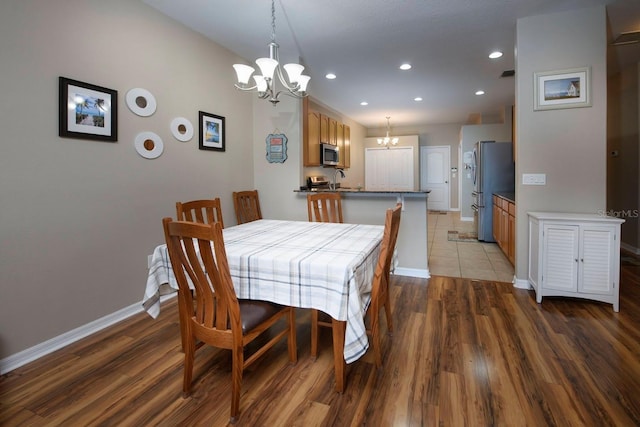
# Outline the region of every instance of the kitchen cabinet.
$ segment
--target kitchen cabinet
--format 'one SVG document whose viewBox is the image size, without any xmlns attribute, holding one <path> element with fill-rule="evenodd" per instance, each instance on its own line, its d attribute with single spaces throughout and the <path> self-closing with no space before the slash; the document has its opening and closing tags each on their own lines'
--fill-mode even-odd
<svg viewBox="0 0 640 427">
<path fill-rule="evenodd" d="M 543 296 L 561 296 L 582 298 L 611 303 L 615 312 L 619 312 L 620 229 L 624 220 L 616 218 L 593 214 L 551 213 L 545 212 L 529 212 L 529 282 L 536 292 L 536 302 L 541 303 Z"/>
<path fill-rule="evenodd" d="M 337 167 L 340 168 L 344 168 L 345 163 L 344 162 L 345 158 L 344 153 L 344 124 L 336 122 L 336 144 L 339 150 L 339 161 Z"/>
<path fill-rule="evenodd" d="M 493 238 L 513 266 L 515 262 L 515 203 L 503 197 L 493 194 Z"/>
<path fill-rule="evenodd" d="M 336 167 L 346 168 L 350 168 L 350 128 L 337 120 L 310 108 L 308 98 L 304 98 L 302 103 L 303 137 L 303 166 L 308 167 L 312 167 L 321 166 L 320 151 L 320 143 L 327 143 L 338 146 L 340 151 L 340 163 Z"/>
<path fill-rule="evenodd" d="M 303 166 L 320 166 L 320 140 L 321 142 L 320 133 L 320 113 L 309 111 L 306 116 L 307 121 L 306 130 L 304 133 L 306 137 L 306 142 L 303 149 Z"/>
<path fill-rule="evenodd" d="M 346 123 L 343 127 L 343 149 L 341 152 L 341 156 L 344 160 L 344 168 L 350 168 L 350 128 Z"/>
<path fill-rule="evenodd" d="M 328 140 L 324 140 L 321 142 L 326 142 L 332 145 L 337 145 L 338 121 L 330 117 L 327 118 L 328 122 Z"/>
<path fill-rule="evenodd" d="M 329 117 L 323 114 L 319 114 L 320 124 L 320 142 L 323 143 L 328 143 L 329 139 Z"/>
</svg>

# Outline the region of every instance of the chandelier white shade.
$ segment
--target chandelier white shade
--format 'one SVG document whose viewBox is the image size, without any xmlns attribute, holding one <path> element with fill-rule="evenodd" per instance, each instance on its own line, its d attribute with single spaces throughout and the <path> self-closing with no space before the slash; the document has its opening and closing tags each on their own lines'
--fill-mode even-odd
<svg viewBox="0 0 640 427">
<path fill-rule="evenodd" d="M 386 136 L 383 138 L 378 138 L 376 142 L 380 145 L 388 146 L 389 144 L 393 145 L 397 145 L 399 141 L 399 137 L 391 137 L 389 136 L 390 132 L 390 127 L 389 123 L 390 117 L 388 116 L 386 117 L 387 121 L 387 127 Z"/>
<path fill-rule="evenodd" d="M 261 74 L 252 75 L 254 80 L 253 85 L 250 83 L 251 75 L 255 72 L 255 68 L 244 64 L 233 64 L 237 77 L 236 89 L 246 91 L 256 91 L 260 99 L 267 99 L 275 106 L 279 101 L 279 97 L 281 93 L 291 96 L 301 98 L 307 95 L 306 90 L 310 77 L 302 74 L 305 66 L 295 63 L 291 63 L 280 66 L 278 55 L 278 50 L 279 46 L 275 40 L 275 9 L 274 0 L 272 0 L 271 10 L 272 16 L 272 28 L 271 41 L 269 44 L 269 57 L 259 58 L 255 61 Z M 283 86 L 283 90 L 276 90 L 276 77 L 278 82 Z M 284 76 L 282 68 L 285 70 L 288 80 Z"/>
</svg>

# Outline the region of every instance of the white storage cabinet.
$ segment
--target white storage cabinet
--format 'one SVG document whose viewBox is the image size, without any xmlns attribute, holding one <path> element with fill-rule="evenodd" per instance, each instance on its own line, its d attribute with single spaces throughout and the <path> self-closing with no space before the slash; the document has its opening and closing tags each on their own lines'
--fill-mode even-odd
<svg viewBox="0 0 640 427">
<path fill-rule="evenodd" d="M 624 220 L 612 217 L 589 214 L 539 212 L 529 212 L 529 282 L 536 292 L 536 302 L 541 303 L 543 296 L 562 296 L 583 298 L 611 303 L 615 312 L 619 312 L 620 227 Z"/>
</svg>

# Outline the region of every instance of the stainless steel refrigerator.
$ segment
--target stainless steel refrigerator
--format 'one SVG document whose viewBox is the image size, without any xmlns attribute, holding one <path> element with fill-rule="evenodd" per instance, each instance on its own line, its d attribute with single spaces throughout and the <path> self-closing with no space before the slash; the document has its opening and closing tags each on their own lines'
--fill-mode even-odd
<svg viewBox="0 0 640 427">
<path fill-rule="evenodd" d="M 495 242 L 493 235 L 493 207 L 492 197 L 494 192 L 514 192 L 515 184 L 515 167 L 513 159 L 513 146 L 511 142 L 480 141 L 475 144 L 473 152 L 472 174 L 474 187 L 472 208 L 477 226 L 478 240 L 488 242 Z"/>
</svg>

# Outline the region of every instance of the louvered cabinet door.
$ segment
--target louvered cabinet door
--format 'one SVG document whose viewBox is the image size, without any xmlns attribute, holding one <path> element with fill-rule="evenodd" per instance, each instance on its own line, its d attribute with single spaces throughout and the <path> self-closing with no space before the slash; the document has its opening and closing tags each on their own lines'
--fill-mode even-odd
<svg viewBox="0 0 640 427">
<path fill-rule="evenodd" d="M 581 252 L 579 264 L 578 291 L 582 293 L 611 295 L 613 291 L 615 267 L 612 262 L 616 248 L 615 244 L 616 240 L 616 232 L 615 227 L 583 227 L 580 238 Z"/>
<path fill-rule="evenodd" d="M 578 267 L 579 245 L 579 226 L 559 225 L 554 224 L 543 226 L 543 257 L 542 286 L 546 289 L 552 289 L 573 292 L 577 292 Z"/>
</svg>

